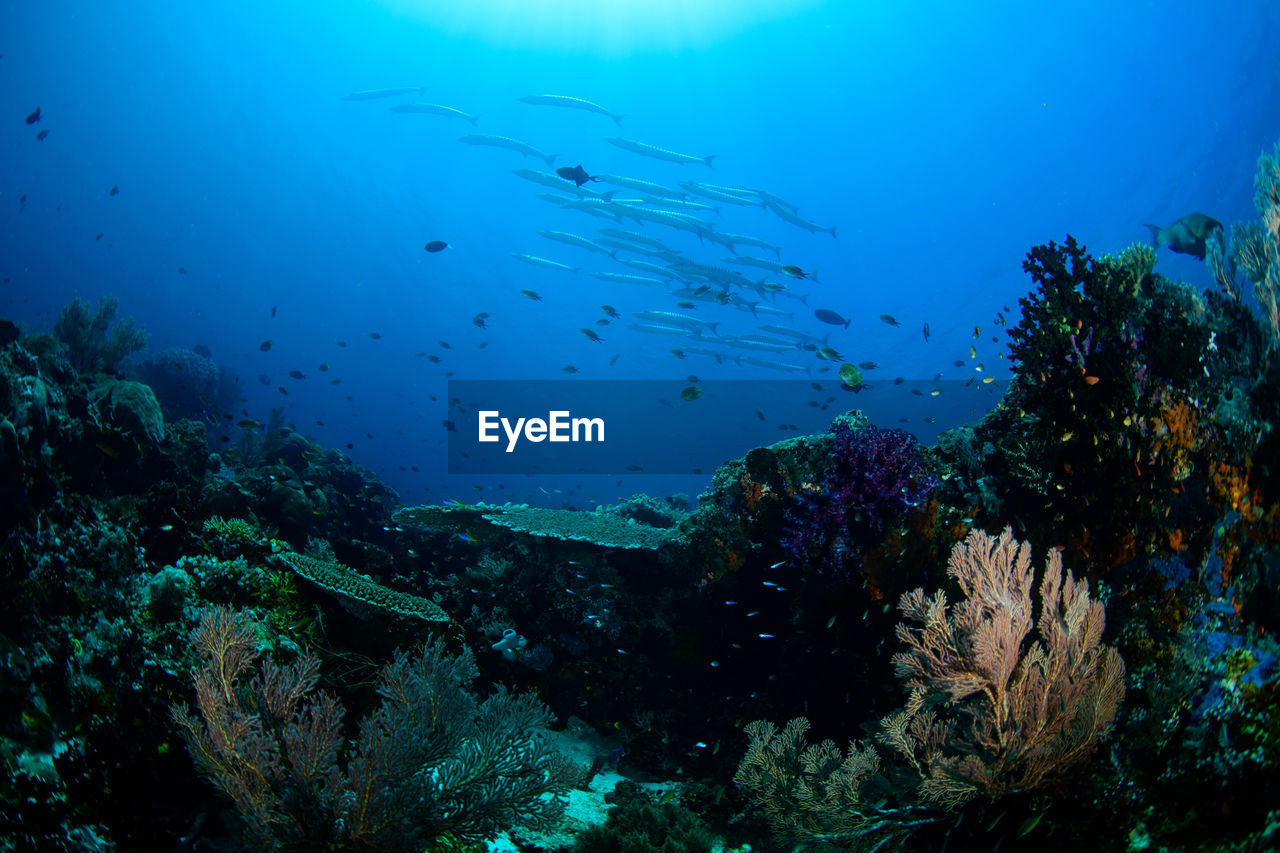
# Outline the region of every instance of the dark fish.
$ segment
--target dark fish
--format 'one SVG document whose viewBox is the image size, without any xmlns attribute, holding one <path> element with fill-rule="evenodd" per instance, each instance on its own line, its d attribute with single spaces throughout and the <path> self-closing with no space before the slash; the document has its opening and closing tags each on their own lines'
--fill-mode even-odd
<svg viewBox="0 0 1280 853">
<path fill-rule="evenodd" d="M 432 354 L 427 356 L 427 358 L 431 363 L 439 364 L 441 360 L 438 356 Z"/>
<path fill-rule="evenodd" d="M 767 420 L 766 419 L 763 413 L 763 412 L 758 410 L 756 413 L 758 420 L 763 421 Z"/>
<path fill-rule="evenodd" d="M 329 364 L 325 363 L 320 364 L 318 369 L 322 372 L 327 372 L 329 369 Z"/>
<path fill-rule="evenodd" d="M 369 333 L 369 337 L 374 340 L 378 340 L 382 337 L 380 333 L 374 332 Z"/>
<path fill-rule="evenodd" d="M 481 312 L 474 317 L 473 316 L 472 324 L 480 328 L 487 328 L 486 322 L 485 322 L 489 315 L 485 312 Z"/>
<path fill-rule="evenodd" d="M 844 318 L 837 313 L 828 309 L 815 309 L 814 316 L 822 322 L 834 325 L 842 325 L 846 328 L 849 328 L 851 320 Z"/>
<path fill-rule="evenodd" d="M 601 308 L 606 315 L 611 318 L 618 318 L 621 316 L 614 307 L 610 305 L 602 305 Z"/>
<path fill-rule="evenodd" d="M 270 314 L 271 318 L 275 318 L 277 313 L 277 306 L 273 305 L 271 309 Z"/>
<path fill-rule="evenodd" d="M 528 289 L 523 289 L 521 292 L 525 297 L 533 301 L 542 301 L 542 297 L 535 291 Z"/>
<path fill-rule="evenodd" d="M 179 267 L 178 269 L 178 273 L 184 276 L 186 272 L 185 267 Z"/>
<path fill-rule="evenodd" d="M 685 401 L 693 401 L 700 398 L 704 393 L 701 389 L 691 386 L 683 389 L 680 394 L 681 399 Z"/>
<path fill-rule="evenodd" d="M 620 356 L 620 353 L 614 355 L 609 362 L 609 366 L 613 366 L 616 363 Z"/>
<path fill-rule="evenodd" d="M 104 235 L 104 234 L 100 232 L 95 236 L 95 240 L 101 240 Z"/>
<path fill-rule="evenodd" d="M 687 357 L 685 352 L 679 349 L 671 349 L 669 352 L 674 356 L 679 359 L 684 359 Z"/>
<path fill-rule="evenodd" d="M 271 380 L 268 376 L 264 374 L 260 374 L 258 377 L 258 381 L 265 386 L 269 386 L 271 381 Z"/>
<path fill-rule="evenodd" d="M 801 279 L 807 278 L 808 274 L 799 267 L 794 265 L 782 265 L 781 270 L 787 275 L 794 278 Z"/>
<path fill-rule="evenodd" d="M 902 385 L 906 380 L 902 377 L 896 377 L 893 381 L 893 385 Z"/>
<path fill-rule="evenodd" d="M 873 370 L 879 367 L 878 363 L 873 361 L 865 361 L 859 362 L 858 367 L 864 370 Z"/>
<path fill-rule="evenodd" d="M 891 326 L 901 326 L 900 322 L 895 319 L 892 315 L 882 313 L 879 316 L 882 321 Z"/>
<path fill-rule="evenodd" d="M 46 129 L 39 131 L 35 138 L 39 141 L 44 141 L 49 134 L 49 130 Z"/>
<path fill-rule="evenodd" d="M 556 170 L 558 175 L 566 180 L 573 181 L 576 186 L 580 187 L 585 183 L 589 181 L 598 181 L 599 178 L 588 175 L 580 163 L 577 167 L 562 167 Z"/>
<path fill-rule="evenodd" d="M 456 432 L 457 430 L 456 424 L 451 420 L 443 420 L 442 424 L 448 432 Z"/>
<path fill-rule="evenodd" d="M 289 374 L 290 377 L 296 380 L 300 380 L 305 378 L 304 374 L 298 370 L 292 370 Z"/>
<path fill-rule="evenodd" d="M 436 253 L 442 251 L 448 247 L 448 245 L 445 241 L 429 241 L 424 247 L 427 252 L 432 253 Z"/>
<path fill-rule="evenodd" d="M 963 360 L 957 360 L 952 363 L 956 367 L 964 367 L 964 363 L 965 364 Z"/>
<path fill-rule="evenodd" d="M 113 185 L 109 191 L 109 195 L 112 196 L 118 195 L 119 192 L 118 185 Z"/>
<path fill-rule="evenodd" d="M 924 322 L 922 329 L 922 334 L 926 343 L 928 342 L 930 335 L 930 328 L 928 322 Z"/>
<path fill-rule="evenodd" d="M 347 347 L 347 343 L 344 341 L 336 341 L 336 346 L 343 348 Z"/>
<path fill-rule="evenodd" d="M 451 345 L 446 341 L 439 341 L 440 347 L 447 350 L 451 349 Z"/>
<path fill-rule="evenodd" d="M 288 396 L 288 390 L 282 386 L 278 386 L 277 390 L 280 394 Z"/>
<path fill-rule="evenodd" d="M 562 368 L 563 372 L 570 374 L 575 374 L 579 372 L 578 368 L 572 365 L 568 365 Z"/>
<path fill-rule="evenodd" d="M 260 351 L 265 352 L 271 350 L 272 346 L 272 341 L 266 340 L 261 343 L 259 347 Z"/>
<path fill-rule="evenodd" d="M 1206 253 L 1206 241 L 1217 232 L 1223 229 L 1222 223 L 1204 214 L 1193 213 L 1179 219 L 1166 228 L 1151 224 L 1145 225 L 1152 231 L 1152 241 L 1156 248 L 1166 245 L 1174 251 L 1192 255 L 1203 260 Z"/>
<path fill-rule="evenodd" d="M 602 343 L 603 339 L 594 331 L 586 328 L 579 329 L 589 341 L 598 343 Z"/>
<path fill-rule="evenodd" d="M 28 125 L 34 124 L 40 121 L 41 117 L 41 111 L 38 106 L 35 110 L 26 117 L 25 122 Z"/>
</svg>

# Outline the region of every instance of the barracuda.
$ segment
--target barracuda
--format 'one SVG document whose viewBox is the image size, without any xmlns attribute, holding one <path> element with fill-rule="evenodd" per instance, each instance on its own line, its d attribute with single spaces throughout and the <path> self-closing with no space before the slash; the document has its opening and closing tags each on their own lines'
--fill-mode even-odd
<svg viewBox="0 0 1280 853">
<path fill-rule="evenodd" d="M 644 156 L 680 164 L 693 163 L 700 163 L 712 168 L 712 161 L 717 155 L 698 156 L 684 154 L 633 140 L 615 137 L 613 138 L 605 138 L 605 141 L 625 150 Z"/>
</svg>

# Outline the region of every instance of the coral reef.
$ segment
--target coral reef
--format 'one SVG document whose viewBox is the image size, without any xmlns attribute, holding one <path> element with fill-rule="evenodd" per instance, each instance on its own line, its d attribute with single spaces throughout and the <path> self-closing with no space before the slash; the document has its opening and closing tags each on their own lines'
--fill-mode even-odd
<svg viewBox="0 0 1280 853">
<path fill-rule="evenodd" d="M 1105 619 L 1102 605 L 1090 600 L 1087 585 L 1062 572 L 1060 554 L 1051 552 L 1041 583 L 1038 642 L 1027 642 L 1033 624 L 1029 545 L 1016 543 L 1008 529 L 996 540 L 977 530 L 953 549 L 947 572 L 967 597 L 949 612 L 943 591 L 927 599 L 919 588 L 903 596 L 897 634 L 905 649 L 894 655 L 895 671 L 910 695 L 906 706 L 881 720 L 877 740 L 886 757 L 883 761 L 875 746 L 852 743 L 846 755 L 830 740 L 807 746 L 808 719 L 793 719 L 781 732 L 764 720 L 746 727 L 750 745 L 734 779 L 763 809 L 777 832 L 793 840 L 841 841 L 860 850 L 906 839 L 912 831 L 980 795 L 993 799 L 1033 790 L 1082 763 L 1111 728 L 1124 694 L 1124 666 L 1115 650 L 1100 645 Z M 878 802 L 887 789 L 894 803 L 891 807 Z M 898 764 L 892 772 L 884 760 Z"/>
<path fill-rule="evenodd" d="M 336 597 L 359 615 L 370 619 L 376 616 L 393 616 L 429 622 L 449 622 L 449 616 L 436 604 L 430 600 L 385 587 L 335 561 L 286 552 L 279 555 L 280 559 L 304 579 Z"/>
<path fill-rule="evenodd" d="M 536 827 L 551 825 L 564 809 L 562 797 L 579 774 L 542 739 L 552 714 L 535 699 L 500 691 L 482 702 L 468 688 L 479 672 L 469 654 L 451 655 L 438 640 L 429 642 L 418 656 L 400 654 L 382 671 L 379 688 L 380 706 L 361 721 L 357 743 L 344 749 L 342 704 L 332 695 L 315 691 L 321 663 L 308 653 L 284 667 L 266 659 L 252 681 L 244 678 L 259 660 L 254 624 L 242 613 L 212 609 L 204 614 L 192 642 L 204 664 L 194 677 L 200 718 L 179 706 L 173 713 L 200 771 L 234 803 L 254 844 L 264 849 L 361 849 L 412 850 L 481 840 L 500 828 L 519 823 Z"/>
</svg>

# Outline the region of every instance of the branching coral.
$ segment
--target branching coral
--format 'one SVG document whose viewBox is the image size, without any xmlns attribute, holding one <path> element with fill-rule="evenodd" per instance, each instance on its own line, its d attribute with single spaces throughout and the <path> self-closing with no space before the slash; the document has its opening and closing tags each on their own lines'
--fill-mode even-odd
<svg viewBox="0 0 1280 853">
<path fill-rule="evenodd" d="M 206 611 L 193 639 L 204 665 L 194 678 L 200 718 L 181 707 L 173 711 L 199 770 L 233 801 L 256 845 L 266 849 L 340 849 L 417 850 L 476 842 L 499 829 L 520 823 L 545 828 L 564 811 L 562 796 L 577 779 L 578 772 L 549 746 L 544 733 L 553 716 L 538 699 L 500 691 L 481 702 L 468 687 L 479 673 L 469 652 L 450 654 L 439 639 L 428 642 L 419 655 L 399 654 L 381 673 L 380 706 L 360 722 L 358 739 L 344 751 L 343 706 L 334 696 L 314 692 L 320 665 L 310 654 L 283 668 L 269 660 L 246 682 L 259 657 L 253 624 L 244 614 L 222 609 Z"/>
<path fill-rule="evenodd" d="M 1111 727 L 1124 694 L 1124 665 L 1116 651 L 1100 643 L 1106 615 L 1101 604 L 1090 599 L 1087 583 L 1063 573 L 1060 555 L 1052 551 L 1041 582 L 1039 619 L 1033 619 L 1030 549 L 1006 531 L 996 540 L 977 530 L 952 550 L 947 571 L 966 597 L 950 609 L 942 591 L 927 599 L 920 588 L 902 597 L 898 636 L 906 648 L 893 657 L 896 673 L 910 692 L 907 706 L 881 720 L 878 741 L 888 756 L 886 763 L 873 745 L 853 743 L 845 754 L 831 740 L 812 746 L 805 744 L 806 719 L 792 720 L 781 733 L 765 721 L 747 727 L 750 745 L 734 779 L 768 816 L 776 831 L 792 839 L 836 840 L 861 849 L 904 840 L 910 830 L 982 794 L 993 799 L 1038 788 L 1085 761 Z M 1033 626 L 1040 639 L 1029 640 Z"/>
<path fill-rule="evenodd" d="M 54 328 L 54 334 L 65 346 L 72 365 L 81 372 L 104 372 L 114 369 L 123 357 L 145 348 L 146 334 L 135 326 L 132 319 L 115 324 L 118 303 L 115 297 L 100 299 L 96 312 L 86 302 L 77 299 L 62 309 Z"/>
</svg>

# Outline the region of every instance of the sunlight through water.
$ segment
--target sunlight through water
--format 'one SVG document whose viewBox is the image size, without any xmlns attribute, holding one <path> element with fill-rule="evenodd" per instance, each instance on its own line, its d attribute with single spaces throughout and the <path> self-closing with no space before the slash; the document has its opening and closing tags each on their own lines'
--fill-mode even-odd
<svg viewBox="0 0 1280 853">
<path fill-rule="evenodd" d="M 465 3 L 442 3 L 431 0 L 382 0 L 383 4 L 410 17 L 418 18 L 448 35 L 472 37 L 493 45 L 595 54 L 617 58 L 641 52 L 675 51 L 712 45 L 757 26 L 823 5 L 826 0 L 606 0 L 539 0 L 471 0 Z"/>
</svg>

